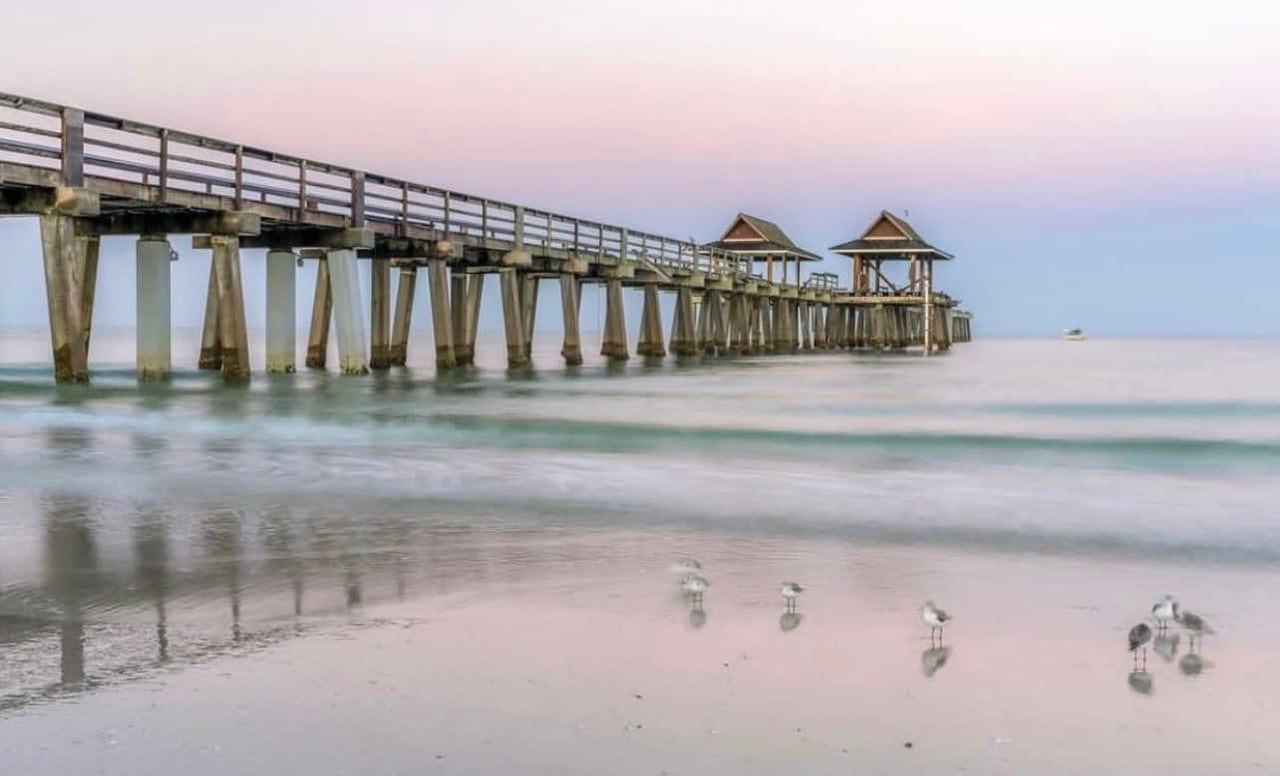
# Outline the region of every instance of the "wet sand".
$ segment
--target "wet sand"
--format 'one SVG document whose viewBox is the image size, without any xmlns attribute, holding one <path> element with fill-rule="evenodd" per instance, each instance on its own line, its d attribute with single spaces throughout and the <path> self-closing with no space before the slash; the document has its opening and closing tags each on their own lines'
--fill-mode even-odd
<svg viewBox="0 0 1280 776">
<path fill-rule="evenodd" d="M 0 710 L 0 760 L 3 773 L 368 774 L 742 774 L 887 772 L 904 773 L 1270 773 L 1280 765 L 1280 672 L 1274 667 L 1280 575 L 1260 569 L 1081 559 L 694 533 L 661 535 L 599 530 L 482 536 L 464 552 L 442 552 L 395 590 L 369 575 L 371 588 L 353 599 L 338 583 L 308 596 L 329 595 L 325 616 L 293 621 L 280 568 L 246 576 L 238 645 L 106 678 L 88 692 L 49 695 Z M 1166 590 L 1211 620 L 1219 633 L 1203 642 L 1197 675 L 1184 637 L 1172 659 L 1148 654 L 1149 695 L 1132 688 L 1124 634 Z M 680 556 L 698 556 L 712 582 L 701 617 L 692 614 L 667 566 Z M 947 654 L 934 651 L 915 609 L 930 596 L 956 616 L 944 639 Z M 170 638 L 180 653 L 184 618 L 208 626 L 212 604 L 191 598 L 169 605 Z M 145 609 L 103 616 L 110 628 L 144 641 L 154 628 Z M 793 577 L 807 585 L 795 619 L 785 620 L 777 583 Z M 10 644 L 13 659 L 32 651 Z"/>
</svg>

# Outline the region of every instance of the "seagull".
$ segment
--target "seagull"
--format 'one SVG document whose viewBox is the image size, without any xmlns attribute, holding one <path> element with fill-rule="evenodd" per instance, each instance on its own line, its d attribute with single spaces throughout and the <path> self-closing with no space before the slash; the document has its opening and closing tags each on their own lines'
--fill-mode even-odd
<svg viewBox="0 0 1280 776">
<path fill-rule="evenodd" d="M 1145 623 L 1141 623 L 1131 628 L 1128 634 L 1128 648 L 1134 655 L 1134 659 L 1135 671 L 1137 668 L 1137 649 L 1142 648 L 1143 664 L 1145 670 L 1146 647 L 1151 641 L 1153 636 L 1153 632 L 1150 626 Z"/>
<path fill-rule="evenodd" d="M 696 559 L 682 559 L 673 563 L 669 568 L 670 572 L 683 578 L 688 576 L 700 574 L 702 569 L 701 565 Z"/>
<path fill-rule="evenodd" d="M 1202 618 L 1198 615 L 1188 612 L 1180 612 L 1177 620 L 1189 636 L 1189 648 L 1194 647 L 1198 639 L 1205 634 L 1211 634 L 1215 633 L 1212 627 Z"/>
<path fill-rule="evenodd" d="M 1176 620 L 1179 615 L 1178 603 L 1173 596 L 1166 594 L 1163 598 L 1153 606 L 1151 610 L 1152 616 L 1156 622 L 1159 631 L 1163 632 L 1168 629 L 1169 622 Z"/>
<path fill-rule="evenodd" d="M 937 607 L 930 601 L 926 601 L 920 611 L 920 616 L 922 621 L 931 628 L 931 642 L 936 633 L 940 642 L 943 629 L 952 619 L 950 615 L 945 611 Z"/>
<path fill-rule="evenodd" d="M 804 591 L 803 586 L 796 582 L 786 581 L 781 584 L 780 592 L 786 603 L 787 611 L 794 611 L 797 596 Z"/>
<path fill-rule="evenodd" d="M 684 592 L 690 596 L 695 604 L 701 604 L 704 592 L 711 586 L 709 581 L 703 577 L 696 574 L 691 574 L 682 581 L 681 585 Z"/>
</svg>

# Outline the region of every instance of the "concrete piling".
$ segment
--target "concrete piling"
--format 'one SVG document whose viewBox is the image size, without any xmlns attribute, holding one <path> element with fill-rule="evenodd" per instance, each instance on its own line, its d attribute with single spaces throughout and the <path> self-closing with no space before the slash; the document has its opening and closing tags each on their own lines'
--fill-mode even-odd
<svg viewBox="0 0 1280 776">
<path fill-rule="evenodd" d="M 641 331 L 637 349 L 638 354 L 645 357 L 664 358 L 667 353 L 662 325 L 660 303 L 657 284 L 649 283 L 644 286 L 644 301 L 642 309 Z"/>
<path fill-rule="evenodd" d="M 371 263 L 370 311 L 371 315 L 369 368 L 375 370 L 385 370 L 391 366 L 391 348 L 389 327 L 390 309 L 390 262 L 388 258 L 374 257 Z"/>
<path fill-rule="evenodd" d="M 624 304 L 621 280 L 617 278 L 609 278 L 606 282 L 606 317 L 603 335 L 601 355 L 613 361 L 624 361 L 629 359 L 629 348 L 627 339 Z"/>
<path fill-rule="evenodd" d="M 673 316 L 671 347 L 671 352 L 678 356 L 689 356 L 696 355 L 699 351 L 692 289 L 682 286 L 677 289 L 675 309 Z"/>
<path fill-rule="evenodd" d="M 435 345 L 437 369 L 449 369 L 456 366 L 456 357 L 454 349 L 454 335 L 452 327 L 452 317 L 449 306 L 450 291 L 447 265 L 444 259 L 434 258 L 427 261 L 427 271 L 432 313 L 433 336 Z"/>
<path fill-rule="evenodd" d="M 363 325 L 364 318 L 355 250 L 341 249 L 329 252 L 327 257 L 335 323 L 337 332 L 340 372 L 344 375 L 357 375 L 366 374 L 370 371 L 368 342 Z"/>
<path fill-rule="evenodd" d="M 559 276 L 561 295 L 564 337 L 561 354 L 565 361 L 566 366 L 580 366 L 583 362 L 579 321 L 580 299 L 580 283 L 576 275 L 565 273 Z"/>
<path fill-rule="evenodd" d="M 333 302 L 329 268 L 327 257 L 321 257 L 318 261 L 308 339 L 308 345 L 305 365 L 309 368 L 322 369 L 326 367 L 330 325 L 332 314 Z"/>
<path fill-rule="evenodd" d="M 272 250 L 267 253 L 266 262 L 267 275 L 266 280 L 266 372 L 271 373 L 294 373 L 296 369 L 297 327 L 296 294 L 296 256 L 291 250 Z"/>
<path fill-rule="evenodd" d="M 406 264 L 400 267 L 393 318 L 389 358 L 391 366 L 405 366 L 407 362 L 407 348 L 412 319 L 418 270 L 417 264 Z"/>
<path fill-rule="evenodd" d="M 217 327 L 221 354 L 223 379 L 229 382 L 248 382 L 251 371 L 247 330 L 241 278 L 239 237 L 213 234 L 210 239 L 213 255 L 213 263 L 217 287 Z"/>
<path fill-rule="evenodd" d="M 202 330 L 201 348 L 198 361 L 198 369 L 203 370 L 220 370 L 222 366 L 222 351 L 218 318 L 219 308 L 216 272 L 212 258 L 210 264 L 209 279 Z"/>
<path fill-rule="evenodd" d="M 84 263 L 81 253 L 85 244 L 76 239 L 74 219 L 63 216 L 43 215 L 40 220 L 55 380 L 59 383 L 88 381 L 87 357 L 82 316 L 82 298 Z"/>
<path fill-rule="evenodd" d="M 164 236 L 142 236 L 136 244 L 136 314 L 135 325 L 136 347 L 136 370 L 138 379 L 143 381 L 162 380 L 169 378 L 171 368 L 171 248 Z"/>
<path fill-rule="evenodd" d="M 513 368 L 525 366 L 528 362 L 528 358 L 525 354 L 525 343 L 522 326 L 524 317 L 520 297 L 520 279 L 515 268 L 504 268 L 499 270 L 505 333 L 508 356 L 508 367 Z"/>
<path fill-rule="evenodd" d="M 465 352 L 460 360 L 455 352 L 458 364 L 474 365 L 475 352 L 481 303 L 483 296 L 484 274 L 475 273 L 469 275 L 469 281 L 467 287 L 465 309 L 465 324 L 464 345 Z"/>
<path fill-rule="evenodd" d="M 77 236 L 80 245 L 76 247 L 82 258 L 83 266 L 81 297 L 81 314 L 80 321 L 86 365 L 90 351 L 90 345 L 98 269 L 100 245 L 100 236 L 95 234 Z"/>
<path fill-rule="evenodd" d="M 520 293 L 524 355 L 526 359 L 532 361 L 532 345 L 536 316 L 540 277 L 531 273 L 522 276 Z"/>
<path fill-rule="evenodd" d="M 450 310 L 452 330 L 454 339 L 455 366 L 462 366 L 468 364 L 467 355 L 465 349 L 467 325 L 467 299 L 468 275 L 459 267 L 454 267 L 450 273 Z"/>
</svg>

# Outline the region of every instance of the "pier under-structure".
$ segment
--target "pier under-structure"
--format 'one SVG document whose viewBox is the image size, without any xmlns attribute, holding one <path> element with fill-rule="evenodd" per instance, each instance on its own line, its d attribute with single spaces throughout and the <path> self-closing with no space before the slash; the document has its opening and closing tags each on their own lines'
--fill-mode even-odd
<svg viewBox="0 0 1280 776">
<path fill-rule="evenodd" d="M 888 349 L 922 345 L 928 353 L 968 339 L 969 314 L 932 286 L 932 261 L 952 257 L 937 250 L 877 254 L 861 242 L 853 252 L 855 287 L 843 288 L 832 273 L 801 274 L 801 265 L 821 257 L 796 246 L 775 223 L 740 213 L 719 241 L 701 244 L 486 198 L 0 92 L 0 215 L 34 215 L 40 220 L 54 376 L 58 382 L 86 381 L 100 238 L 107 235 L 138 235 L 138 376 L 162 380 L 171 370 L 169 331 L 172 302 L 167 288 L 173 235 L 192 235 L 192 247 L 210 253 L 199 368 L 220 371 L 229 382 L 249 380 L 255 365 L 278 374 L 296 371 L 296 265 L 317 262 L 305 367 L 327 369 L 327 348 L 334 328 L 342 374 L 360 374 L 406 364 L 418 272 L 426 271 L 437 369 L 473 365 L 484 278 L 497 275 L 509 366 L 528 364 L 542 280 L 557 281 L 564 334 L 562 355 L 567 366 L 582 364 L 581 301 L 584 284 L 602 285 L 606 309 L 601 355 L 618 362 L 632 357 L 623 289 L 639 288 L 644 302 L 634 354 L 647 359 L 846 348 Z M 244 249 L 265 250 L 267 319 L 267 353 L 256 365 L 249 352 L 241 264 Z M 896 256 L 910 261 L 910 282 L 900 287 L 882 279 L 881 263 Z M 881 222 L 913 229 L 885 212 L 860 240 L 883 240 Z M 361 290 L 357 263 L 372 262 L 370 288 Z M 661 295 L 675 296 L 670 326 L 664 326 Z M 393 301 L 391 274 L 399 275 Z"/>
</svg>

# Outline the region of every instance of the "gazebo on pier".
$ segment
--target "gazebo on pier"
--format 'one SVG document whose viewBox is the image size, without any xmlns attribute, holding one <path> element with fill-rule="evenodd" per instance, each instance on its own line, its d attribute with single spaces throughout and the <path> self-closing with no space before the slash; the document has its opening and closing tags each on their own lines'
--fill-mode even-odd
<svg viewBox="0 0 1280 776">
<path fill-rule="evenodd" d="M 774 261 L 781 261 L 781 274 L 777 281 L 787 285 L 788 263 L 794 263 L 794 285 L 798 288 L 801 284 L 800 270 L 802 262 L 821 262 L 821 256 L 797 246 L 778 225 L 770 221 L 743 213 L 739 213 L 719 240 L 704 245 L 703 249 L 716 249 L 730 252 L 743 258 L 748 262 L 750 274 L 754 274 L 754 262 L 762 258 L 765 263 L 765 280 L 774 282 Z"/>
<path fill-rule="evenodd" d="M 886 294 L 927 295 L 930 291 L 932 282 L 932 265 L 935 260 L 948 261 L 954 259 L 952 255 L 930 244 L 905 220 L 883 209 L 858 238 L 832 247 L 831 252 L 852 258 L 853 293 L 857 295 Z M 886 262 L 906 261 L 908 270 L 905 286 L 900 286 L 884 274 L 882 265 Z"/>
<path fill-rule="evenodd" d="M 926 356 L 936 348 L 946 350 L 950 345 L 950 308 L 954 305 L 946 295 L 935 295 L 933 283 L 933 265 L 935 261 L 951 261 L 953 256 L 929 243 L 905 219 L 883 209 L 858 238 L 829 248 L 834 253 L 849 257 L 852 261 L 852 290 L 850 295 L 856 342 L 877 347 L 903 347 L 914 342 L 922 343 Z M 885 262 L 905 262 L 907 266 L 906 279 L 897 281 L 885 274 Z"/>
</svg>

